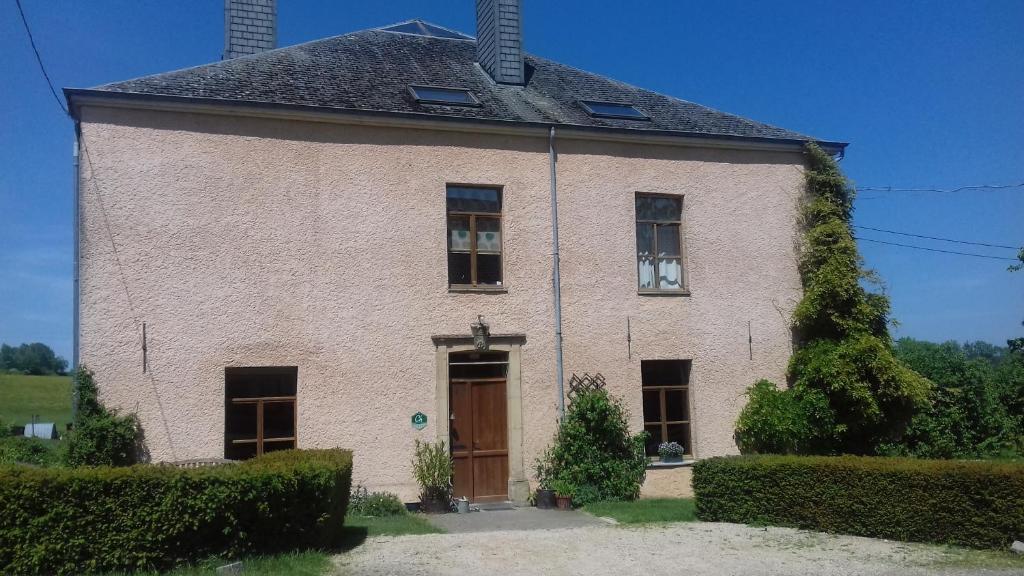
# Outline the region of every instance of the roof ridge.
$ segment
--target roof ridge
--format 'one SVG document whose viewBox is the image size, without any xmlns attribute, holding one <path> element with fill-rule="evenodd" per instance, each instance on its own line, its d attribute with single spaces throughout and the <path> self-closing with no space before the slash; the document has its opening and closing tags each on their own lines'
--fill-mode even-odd
<svg viewBox="0 0 1024 576">
<path fill-rule="evenodd" d="M 381 26 L 362 30 L 360 31 L 379 31 L 397 34 L 401 34 L 448 40 L 476 41 L 475 37 L 455 29 L 446 27 L 418 17 Z M 387 29 L 404 25 L 416 23 L 430 26 L 450 33 L 461 37 L 453 38 L 441 36 L 431 36 Z"/>
</svg>

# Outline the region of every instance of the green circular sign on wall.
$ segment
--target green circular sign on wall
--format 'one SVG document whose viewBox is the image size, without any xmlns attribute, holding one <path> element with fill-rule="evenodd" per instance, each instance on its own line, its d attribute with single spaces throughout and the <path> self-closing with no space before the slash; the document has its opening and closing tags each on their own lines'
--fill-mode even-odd
<svg viewBox="0 0 1024 576">
<path fill-rule="evenodd" d="M 416 412 L 418 413 L 413 414 L 411 418 L 412 427 L 417 430 L 421 430 L 425 428 L 428 420 L 427 415 L 421 412 Z"/>
</svg>

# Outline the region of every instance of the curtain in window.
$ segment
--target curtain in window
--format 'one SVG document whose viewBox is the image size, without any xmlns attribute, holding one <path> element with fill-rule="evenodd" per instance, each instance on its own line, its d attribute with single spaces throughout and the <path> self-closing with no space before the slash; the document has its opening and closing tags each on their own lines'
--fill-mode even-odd
<svg viewBox="0 0 1024 576">
<path fill-rule="evenodd" d="M 644 289 L 652 289 L 656 287 L 655 276 L 655 271 L 654 260 L 651 254 L 647 252 L 642 252 L 638 254 L 638 264 L 639 288 Z"/>
<path fill-rule="evenodd" d="M 659 287 L 662 289 L 681 289 L 681 268 L 679 259 L 671 258 L 660 258 L 658 262 L 660 281 Z"/>
</svg>

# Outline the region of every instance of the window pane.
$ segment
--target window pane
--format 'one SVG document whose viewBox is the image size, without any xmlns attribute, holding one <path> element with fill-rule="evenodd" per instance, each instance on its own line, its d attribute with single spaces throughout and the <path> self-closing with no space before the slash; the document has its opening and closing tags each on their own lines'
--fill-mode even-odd
<svg viewBox="0 0 1024 576">
<path fill-rule="evenodd" d="M 447 211 L 501 213 L 500 191 L 496 189 L 488 188 L 477 188 L 448 186 L 447 191 Z"/>
<path fill-rule="evenodd" d="M 690 443 L 690 428 L 689 424 L 676 424 L 667 426 L 667 437 L 666 441 L 674 441 L 678 443 L 682 446 L 687 454 L 692 454 L 692 447 Z"/>
<path fill-rule="evenodd" d="M 477 217 L 476 221 L 477 239 L 477 249 L 478 253 L 500 254 L 501 250 L 501 242 L 500 219 L 492 218 Z"/>
<path fill-rule="evenodd" d="M 688 414 L 687 395 L 687 390 L 665 390 L 666 400 L 666 421 L 684 421 L 689 420 Z"/>
<path fill-rule="evenodd" d="M 652 289 L 656 287 L 653 253 L 654 249 L 654 225 L 642 223 L 636 224 L 637 244 L 638 272 L 638 284 L 641 289 L 647 288 Z"/>
<path fill-rule="evenodd" d="M 675 222 L 680 221 L 681 211 L 681 199 L 677 197 L 670 197 L 643 195 L 636 196 L 636 214 L 638 220 L 653 220 Z"/>
<path fill-rule="evenodd" d="M 501 255 L 477 254 L 477 285 L 501 285 Z"/>
<path fill-rule="evenodd" d="M 658 446 L 662 441 L 661 425 L 655 425 L 653 426 L 645 426 L 645 430 L 648 434 L 645 445 L 645 451 L 648 456 L 658 456 Z"/>
<path fill-rule="evenodd" d="M 293 437 L 295 434 L 295 413 L 294 402 L 264 402 L 264 424 L 263 439 Z"/>
<path fill-rule="evenodd" d="M 690 360 L 643 360 L 641 364 L 642 386 L 684 386 L 689 384 L 689 374 Z"/>
<path fill-rule="evenodd" d="M 257 436 L 257 407 L 256 403 L 237 404 L 229 402 L 226 407 L 225 436 L 228 441 L 239 439 L 255 439 Z"/>
<path fill-rule="evenodd" d="M 600 102 L 594 101 L 582 101 L 590 110 L 592 115 L 597 116 L 623 117 L 646 120 L 648 117 L 630 104 Z"/>
<path fill-rule="evenodd" d="M 660 398 L 660 390 L 645 391 L 643 393 L 643 414 L 645 422 L 658 422 L 662 421 Z"/>
<path fill-rule="evenodd" d="M 669 258 L 665 259 L 659 258 L 658 263 L 659 282 L 658 289 L 682 289 L 682 284 L 681 264 L 679 258 Z"/>
<path fill-rule="evenodd" d="M 448 264 L 449 284 L 456 285 L 467 285 L 471 283 L 470 253 L 459 253 L 449 252 L 448 257 Z"/>
<path fill-rule="evenodd" d="M 267 453 L 275 451 L 291 449 L 295 447 L 295 440 L 289 440 L 287 441 L 277 441 L 265 442 L 263 448 L 264 453 Z"/>
<path fill-rule="evenodd" d="M 244 460 L 254 458 L 257 453 L 257 443 L 253 442 L 244 444 L 233 444 L 229 442 L 225 449 L 225 458 L 232 460 Z"/>
<path fill-rule="evenodd" d="M 657 228 L 657 245 L 659 257 L 676 257 L 680 256 L 680 232 L 679 225 L 659 225 Z"/>
<path fill-rule="evenodd" d="M 471 248 L 470 225 L 468 216 L 449 216 L 448 221 L 448 247 L 449 251 L 464 252 L 469 252 Z"/>
<path fill-rule="evenodd" d="M 467 90 L 461 89 L 438 88 L 432 87 L 412 86 L 417 99 L 437 102 L 441 102 L 457 104 L 475 104 L 476 102 Z"/>
</svg>

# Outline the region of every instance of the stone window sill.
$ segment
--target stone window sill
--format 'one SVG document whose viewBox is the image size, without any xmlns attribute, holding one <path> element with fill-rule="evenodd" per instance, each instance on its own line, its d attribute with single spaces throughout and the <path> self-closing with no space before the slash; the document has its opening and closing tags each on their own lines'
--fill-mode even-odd
<svg viewBox="0 0 1024 576">
<path fill-rule="evenodd" d="M 656 460 L 648 461 L 647 470 L 670 469 L 685 467 L 690 467 L 697 461 L 693 459 L 685 459 L 681 462 L 664 463 Z"/>
<path fill-rule="evenodd" d="M 666 296 L 687 297 L 691 295 L 690 291 L 685 289 L 683 290 L 668 290 L 646 289 L 638 289 L 638 295 L 645 296 Z"/>
<path fill-rule="evenodd" d="M 507 286 L 480 286 L 458 285 L 451 285 L 448 289 L 448 293 L 470 293 L 493 294 L 504 294 L 508 292 Z"/>
</svg>

